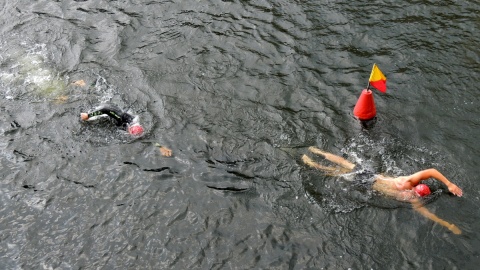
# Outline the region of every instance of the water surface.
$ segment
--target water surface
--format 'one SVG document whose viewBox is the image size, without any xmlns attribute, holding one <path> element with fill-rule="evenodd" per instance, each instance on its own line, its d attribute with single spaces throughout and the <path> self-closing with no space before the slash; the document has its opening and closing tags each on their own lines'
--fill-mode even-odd
<svg viewBox="0 0 480 270">
<path fill-rule="evenodd" d="M 480 145 L 477 141 L 480 115 L 478 90 L 479 58 L 479 4 L 473 1 L 406 1 L 402 2 L 302 1 L 127 1 L 81 0 L 64 2 L 13 0 L 0 3 L 0 131 L 1 206 L 0 213 L 1 242 L 0 263 L 4 269 L 408 269 L 475 269 L 479 261 L 478 185 Z M 437 215 L 462 229 L 460 236 L 419 215 L 407 204 L 375 197 L 371 192 L 352 189 L 350 185 L 306 167 L 299 158 L 312 145 L 339 154 L 372 170 L 401 176 L 434 166 L 464 190 L 464 198 L 453 197 L 443 185 L 429 181 L 435 193 L 426 206 Z M 147 130 L 143 138 L 131 138 L 108 121 L 80 123 L 79 114 L 105 101 L 136 112 Z M 351 113 L 362 89 L 366 87 L 372 63 L 376 63 L 388 78 L 388 93 L 374 92 L 378 119 L 372 129 L 364 129 Z M 162 157 L 155 142 L 172 148 L 173 158 Z M 71 85 L 76 80 L 85 80 L 86 86 Z"/>
</svg>

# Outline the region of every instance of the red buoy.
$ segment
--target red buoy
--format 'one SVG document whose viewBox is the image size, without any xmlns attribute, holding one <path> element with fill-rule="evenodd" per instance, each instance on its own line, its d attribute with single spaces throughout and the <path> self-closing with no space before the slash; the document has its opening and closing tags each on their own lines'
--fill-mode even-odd
<svg viewBox="0 0 480 270">
<path fill-rule="evenodd" d="M 374 100 L 374 98 L 371 90 L 365 89 L 364 89 L 361 94 L 354 108 L 353 113 L 358 119 L 362 121 L 366 121 L 372 119 L 376 116 L 376 110 Z"/>
</svg>

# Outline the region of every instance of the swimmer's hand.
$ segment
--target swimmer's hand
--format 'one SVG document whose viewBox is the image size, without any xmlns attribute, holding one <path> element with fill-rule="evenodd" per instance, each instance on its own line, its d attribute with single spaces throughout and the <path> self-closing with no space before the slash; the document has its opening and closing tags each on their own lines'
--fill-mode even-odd
<svg viewBox="0 0 480 270">
<path fill-rule="evenodd" d="M 162 155 L 163 156 L 168 157 L 172 156 L 172 150 L 164 146 L 159 145 L 161 144 L 155 143 L 155 145 L 157 148 L 158 146 L 160 151 Z"/>
<path fill-rule="evenodd" d="M 87 113 L 81 113 L 80 117 L 81 115 L 81 120 L 85 121 L 89 119 L 89 117 Z"/>
<path fill-rule="evenodd" d="M 462 188 L 461 190 L 458 186 L 452 183 L 448 185 L 448 188 L 451 193 L 457 196 L 461 197 L 463 194 Z"/>
</svg>

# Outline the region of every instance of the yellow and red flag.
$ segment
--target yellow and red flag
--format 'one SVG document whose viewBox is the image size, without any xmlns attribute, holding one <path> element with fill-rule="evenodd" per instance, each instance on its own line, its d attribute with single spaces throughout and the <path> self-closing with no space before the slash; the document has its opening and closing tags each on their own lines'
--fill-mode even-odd
<svg viewBox="0 0 480 270">
<path fill-rule="evenodd" d="M 382 92 L 385 93 L 387 89 L 386 88 L 386 78 L 379 68 L 378 68 L 376 64 L 373 65 L 373 66 L 369 80 L 369 85 L 373 86 L 373 87 Z"/>
</svg>

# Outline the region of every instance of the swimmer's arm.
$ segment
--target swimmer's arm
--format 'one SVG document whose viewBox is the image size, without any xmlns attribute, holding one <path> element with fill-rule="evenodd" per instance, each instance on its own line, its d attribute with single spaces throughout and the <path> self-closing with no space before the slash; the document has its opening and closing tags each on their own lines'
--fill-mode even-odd
<svg viewBox="0 0 480 270">
<path fill-rule="evenodd" d="M 81 119 L 85 121 L 97 116 L 104 115 L 108 115 L 107 113 L 102 110 L 97 110 L 92 112 L 86 113 L 81 113 Z"/>
<path fill-rule="evenodd" d="M 84 120 L 88 120 L 93 117 L 104 115 L 106 115 L 112 118 L 118 122 L 122 122 L 122 112 L 118 108 L 111 106 L 102 106 L 91 112 L 87 113 L 81 113 L 81 119 Z"/>
<path fill-rule="evenodd" d="M 416 199 L 411 201 L 412 204 L 414 209 L 415 210 L 424 216 L 433 221 L 445 227 L 451 231 L 455 234 L 461 234 L 462 232 L 456 225 L 448 222 L 440 218 L 431 212 L 425 207 Z"/>
<path fill-rule="evenodd" d="M 410 180 L 414 186 L 415 186 L 421 182 L 421 181 L 429 179 L 429 178 L 433 178 L 445 184 L 448 188 L 451 193 L 460 197 L 463 195 L 463 191 L 457 186 L 451 182 L 442 174 L 437 170 L 432 168 L 433 169 L 429 169 L 418 172 L 410 176 Z"/>
</svg>

